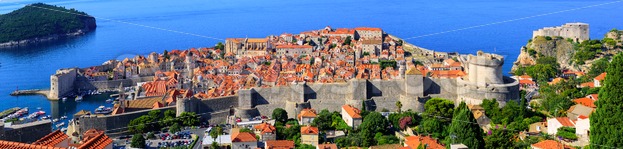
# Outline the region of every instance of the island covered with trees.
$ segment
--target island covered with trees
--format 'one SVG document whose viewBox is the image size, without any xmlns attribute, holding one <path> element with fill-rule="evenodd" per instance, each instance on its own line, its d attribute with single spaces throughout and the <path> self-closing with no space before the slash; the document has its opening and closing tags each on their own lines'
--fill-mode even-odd
<svg viewBox="0 0 623 149">
<path fill-rule="evenodd" d="M 95 30 L 96 26 L 95 18 L 83 12 L 73 9 L 74 8 L 69 9 L 62 7 L 50 5 L 42 3 L 34 3 L 9 13 L 0 15 L 0 47 L 7 47 L 23 45 L 45 41 L 55 40 L 62 37 L 77 36 Z"/>
</svg>

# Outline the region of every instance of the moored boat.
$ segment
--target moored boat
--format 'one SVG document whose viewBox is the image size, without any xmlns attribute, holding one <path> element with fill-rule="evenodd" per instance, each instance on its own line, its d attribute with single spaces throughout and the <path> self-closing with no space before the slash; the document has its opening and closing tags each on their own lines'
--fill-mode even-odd
<svg viewBox="0 0 623 149">
<path fill-rule="evenodd" d="M 108 114 L 112 112 L 112 108 L 103 106 L 99 106 L 101 107 L 96 108 L 94 112 L 96 114 Z"/>
</svg>

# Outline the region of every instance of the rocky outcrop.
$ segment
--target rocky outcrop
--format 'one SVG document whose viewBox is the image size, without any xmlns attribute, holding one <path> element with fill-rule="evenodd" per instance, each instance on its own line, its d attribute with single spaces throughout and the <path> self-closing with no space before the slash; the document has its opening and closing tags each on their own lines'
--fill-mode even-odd
<svg viewBox="0 0 623 149">
<path fill-rule="evenodd" d="M 559 64 L 563 68 L 573 69 L 571 66 L 573 56 L 575 52 L 573 43 L 562 38 L 548 38 L 541 36 L 539 36 L 529 41 L 527 45 L 522 47 L 519 55 L 517 59 L 514 63 L 512 70 L 514 71 L 519 67 L 534 65 L 536 64 L 536 60 L 538 55 L 556 57 Z"/>
</svg>

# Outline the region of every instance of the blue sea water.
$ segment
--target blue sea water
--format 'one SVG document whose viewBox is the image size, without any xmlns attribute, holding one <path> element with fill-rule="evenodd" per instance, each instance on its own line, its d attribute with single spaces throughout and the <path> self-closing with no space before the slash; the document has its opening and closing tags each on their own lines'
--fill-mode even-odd
<svg viewBox="0 0 623 149">
<path fill-rule="evenodd" d="M 98 26 L 96 31 L 80 37 L 56 42 L 7 50 L 0 50 L 0 110 L 17 106 L 34 108 L 41 107 L 55 118 L 65 115 L 69 117 L 81 109 L 92 110 L 101 105 L 107 105 L 104 98 L 87 98 L 81 103 L 49 101 L 41 96 L 27 96 L 13 97 L 8 94 L 17 88 L 24 89 L 49 88 L 49 76 L 60 68 L 98 65 L 109 59 L 120 59 L 138 54 L 146 54 L 156 51 L 212 46 L 221 41 L 204 37 L 224 39 L 228 37 L 264 37 L 272 34 L 277 35 L 285 32 L 292 33 L 322 28 L 328 25 L 334 27 L 381 27 L 388 33 L 404 38 L 417 37 L 405 41 L 433 50 L 451 52 L 474 53 L 478 50 L 497 53 L 506 56 L 504 71 L 508 73 L 521 48 L 531 36 L 533 30 L 548 26 L 557 26 L 569 22 L 589 22 L 591 38 L 602 38 L 605 33 L 613 28 L 623 28 L 623 20 L 620 15 L 621 2 L 570 11 L 564 11 L 614 1 L 610 0 L 449 0 L 441 1 L 409 0 L 384 1 L 368 0 L 345 0 L 281 1 L 267 0 L 263 1 L 249 0 L 185 0 L 181 1 L 161 0 L 72 0 L 68 1 L 56 0 L 12 0 L 0 2 L 0 13 L 7 13 L 29 3 L 42 2 L 78 9 L 96 17 Z M 203 37 L 166 31 L 133 25 L 128 23 L 144 25 L 199 35 Z M 493 23 L 514 19 L 520 19 L 504 23 Z M 563 12 L 540 16 L 541 15 L 559 11 Z"/>
</svg>

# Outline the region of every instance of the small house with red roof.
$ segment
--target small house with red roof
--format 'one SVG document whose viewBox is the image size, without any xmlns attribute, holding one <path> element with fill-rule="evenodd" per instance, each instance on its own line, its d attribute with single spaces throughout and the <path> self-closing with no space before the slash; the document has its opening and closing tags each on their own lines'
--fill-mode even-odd
<svg viewBox="0 0 623 149">
<path fill-rule="evenodd" d="M 306 109 L 301 110 L 297 117 L 298 120 L 300 125 L 308 125 L 312 123 L 313 121 L 317 116 L 316 110 L 308 108 Z"/>
<path fill-rule="evenodd" d="M 575 122 L 571 120 L 567 117 L 557 117 L 555 118 L 548 118 L 547 121 L 547 129 L 548 129 L 547 133 L 551 135 L 555 135 L 557 133 L 558 129 L 558 128 L 565 127 L 570 127 L 575 128 Z"/>
<path fill-rule="evenodd" d="M 303 144 L 307 144 L 311 145 L 316 146 L 318 145 L 319 135 L 319 129 L 316 127 L 311 126 L 307 125 L 309 126 L 302 126 L 301 129 L 301 143 Z"/>
<path fill-rule="evenodd" d="M 342 106 L 341 111 L 342 118 L 348 126 L 355 128 L 359 126 L 362 122 L 362 117 L 360 114 L 361 110 L 358 110 L 360 109 L 354 107 L 351 105 L 350 105 L 347 104 Z"/>
<path fill-rule="evenodd" d="M 272 125 L 268 123 L 264 122 L 263 123 L 256 125 L 253 128 L 255 135 L 259 136 L 258 140 L 263 141 L 272 140 L 276 140 L 276 128 Z"/>
<path fill-rule="evenodd" d="M 232 130 L 231 140 L 232 144 L 231 148 L 234 149 L 253 149 L 257 148 L 257 139 L 255 136 L 255 134 L 247 132 L 239 132 L 239 130 Z"/>
</svg>

